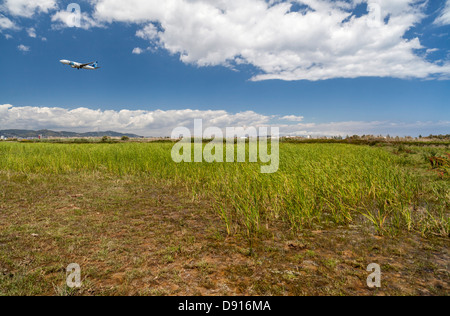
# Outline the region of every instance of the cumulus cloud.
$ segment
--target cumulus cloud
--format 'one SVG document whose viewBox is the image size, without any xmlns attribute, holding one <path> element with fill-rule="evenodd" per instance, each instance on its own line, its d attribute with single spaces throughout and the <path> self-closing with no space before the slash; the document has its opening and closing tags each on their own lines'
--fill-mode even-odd
<svg viewBox="0 0 450 316">
<path fill-rule="evenodd" d="M 0 14 L 0 30 L 10 29 L 11 30 L 17 29 L 17 27 L 14 22 L 13 22 L 8 18 Z"/>
<path fill-rule="evenodd" d="M 251 111 L 233 114 L 223 111 L 174 110 L 170 111 L 164 111 L 160 110 L 152 111 L 139 110 L 135 111 L 125 110 L 118 111 L 108 110 L 95 110 L 84 108 L 79 108 L 71 110 L 60 108 L 36 107 L 15 107 L 11 105 L 0 105 L 0 129 L 50 129 L 80 131 L 99 131 L 112 130 L 120 132 L 129 132 L 147 136 L 169 136 L 174 128 L 180 126 L 191 127 L 195 119 L 203 119 L 211 126 L 250 126 L 267 124 L 271 118 Z"/>
<path fill-rule="evenodd" d="M 449 25 L 450 23 L 450 0 L 447 0 L 446 4 L 440 16 L 435 20 L 435 24 L 442 25 Z"/>
<path fill-rule="evenodd" d="M 142 39 L 146 39 L 152 41 L 157 39 L 159 35 L 158 29 L 152 24 L 149 24 L 142 29 L 138 31 L 137 30 L 136 36 L 142 38 Z"/>
<path fill-rule="evenodd" d="M 181 61 L 200 66 L 222 65 L 232 67 L 241 64 L 254 65 L 261 72 L 253 80 L 279 79 L 284 80 L 321 80 L 333 78 L 352 78 L 368 76 L 406 78 L 425 78 L 450 74 L 450 63 L 440 64 L 432 63 L 416 54 L 417 50 L 425 49 L 418 38 L 405 39 L 404 34 L 424 18 L 425 2 L 416 0 L 358 0 L 342 1 L 320 0 L 295 0 L 287 1 L 243 0 L 235 1 L 213 0 L 167 0 L 162 2 L 158 0 L 97 0 L 94 17 L 103 22 L 120 22 L 146 24 L 136 35 L 174 54 L 180 54 Z M 353 14 L 356 6 L 368 5 L 370 12 L 359 16 Z"/>
<path fill-rule="evenodd" d="M 27 31 L 28 36 L 32 38 L 36 38 L 37 37 L 36 32 L 37 31 L 33 28 L 28 28 Z"/>
<path fill-rule="evenodd" d="M 49 13 L 53 11 L 57 11 L 51 18 L 54 23 L 53 28 L 56 29 L 60 29 L 68 27 L 79 27 L 86 30 L 95 27 L 101 27 L 101 24 L 85 12 L 81 12 L 79 16 L 64 9 L 59 12 L 58 0 L 5 0 L 3 5 L 0 5 L 0 10 L 6 12 L 12 16 L 16 16 L 28 18 L 32 18 L 36 13 Z M 0 15 L 0 30 L 1 28 L 2 20 Z"/>
<path fill-rule="evenodd" d="M 0 10 L 13 16 L 31 17 L 38 13 L 56 12 L 52 14 L 53 28 L 57 29 L 76 26 L 87 29 L 115 22 L 133 23 L 139 26 L 136 36 L 150 43 L 148 50 L 153 51 L 158 47 L 172 54 L 178 54 L 182 62 L 203 67 L 221 65 L 235 69 L 244 64 L 254 66 L 257 70 L 254 81 L 275 79 L 286 80 L 322 80 L 335 78 L 380 77 L 411 78 L 448 78 L 450 74 L 450 61 L 431 62 L 427 57 L 426 51 L 435 47 L 424 47 L 418 37 L 406 38 L 405 34 L 426 17 L 425 11 L 428 1 L 420 0 L 347 0 L 343 1 L 321 0 L 103 0 L 92 1 L 93 13 L 81 12 L 79 25 L 74 25 L 74 14 L 61 8 L 58 12 L 58 0 L 4 0 Z M 446 7 L 434 23 L 444 25 L 450 23 L 450 0 L 447 0 Z M 0 30 L 14 27 L 13 21 L 0 15 Z M 136 48 L 132 53 L 141 54 L 145 49 Z"/>
<path fill-rule="evenodd" d="M 46 13 L 57 8 L 56 0 L 4 0 L 4 3 L 0 7 L 2 9 L 10 14 L 14 16 L 26 17 L 28 18 L 32 17 L 35 13 Z"/>
<path fill-rule="evenodd" d="M 195 119 L 203 119 L 203 127 L 218 127 L 222 129 L 229 127 L 257 127 L 268 126 L 279 127 L 282 135 L 313 136 L 340 136 L 359 134 L 387 134 L 403 136 L 410 135 L 414 136 L 449 132 L 450 121 L 434 122 L 417 122 L 411 123 L 382 121 L 374 122 L 333 122 L 317 124 L 313 123 L 303 123 L 295 122 L 291 124 L 285 124 L 285 117 L 265 115 L 251 111 L 232 113 L 221 110 L 209 111 L 189 110 L 173 110 L 165 111 L 159 110 L 151 111 L 137 110 L 133 111 L 127 110 L 116 111 L 112 110 L 96 110 L 85 108 L 79 108 L 71 110 L 62 108 L 36 107 L 15 107 L 8 104 L 0 105 L 0 129 L 32 129 L 36 130 L 47 129 L 81 132 L 111 130 L 126 133 L 133 133 L 144 136 L 170 136 L 173 130 L 178 127 L 186 127 L 192 130 Z"/>
<path fill-rule="evenodd" d="M 22 44 L 18 46 L 17 49 L 23 52 L 28 52 L 30 51 L 30 47 L 28 46 L 26 46 Z"/>
<path fill-rule="evenodd" d="M 142 54 L 145 50 L 144 50 L 141 48 L 137 47 L 133 49 L 132 53 L 138 55 Z"/>
<path fill-rule="evenodd" d="M 59 11 L 54 14 L 51 19 L 54 23 L 53 28 L 58 29 L 76 27 L 81 28 L 87 30 L 94 27 L 103 27 L 100 23 L 89 16 L 86 12 L 82 12 L 78 14 L 73 13 L 65 10 Z"/>
<path fill-rule="evenodd" d="M 138 55 L 142 54 L 146 52 L 154 52 L 156 49 L 152 47 L 143 48 L 137 47 L 133 49 L 132 54 Z"/>
</svg>

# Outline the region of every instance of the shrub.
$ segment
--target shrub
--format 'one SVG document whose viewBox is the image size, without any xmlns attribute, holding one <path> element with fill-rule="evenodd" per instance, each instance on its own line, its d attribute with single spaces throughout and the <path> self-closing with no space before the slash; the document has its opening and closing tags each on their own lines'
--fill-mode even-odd
<svg viewBox="0 0 450 316">
<path fill-rule="evenodd" d="M 111 138 L 107 136 L 103 136 L 101 141 L 104 142 L 108 142 L 112 139 Z"/>
</svg>

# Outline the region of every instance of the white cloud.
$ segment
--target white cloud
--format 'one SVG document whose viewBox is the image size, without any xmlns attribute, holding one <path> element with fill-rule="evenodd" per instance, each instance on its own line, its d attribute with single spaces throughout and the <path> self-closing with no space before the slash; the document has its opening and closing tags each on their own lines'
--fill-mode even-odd
<svg viewBox="0 0 450 316">
<path fill-rule="evenodd" d="M 404 34 L 425 17 L 423 1 L 414 0 L 354 0 L 350 1 L 306 0 L 279 1 L 251 0 L 228 1 L 222 0 L 116 0 L 98 0 L 95 5 L 94 18 L 104 22 L 120 22 L 146 24 L 136 35 L 174 54 L 180 54 L 180 59 L 185 63 L 201 66 L 223 65 L 232 67 L 245 63 L 255 66 L 261 71 L 252 80 L 280 79 L 285 80 L 321 80 L 333 78 L 352 78 L 368 76 L 406 78 L 425 78 L 450 74 L 450 64 L 439 65 L 432 63 L 417 55 L 416 50 L 425 49 L 417 38 L 405 39 Z M 359 17 L 352 15 L 352 11 L 358 4 L 367 3 L 380 9 Z M 302 5 L 306 8 L 299 12 L 291 11 L 293 2 Z"/>
<path fill-rule="evenodd" d="M 158 38 L 159 34 L 158 30 L 157 29 L 153 24 L 149 24 L 142 29 L 138 31 L 137 30 L 136 36 L 142 38 L 142 39 L 146 39 L 152 41 Z"/>
<path fill-rule="evenodd" d="M 426 51 L 434 47 L 423 47 L 418 38 L 405 39 L 406 32 L 424 19 L 427 1 L 419 0 L 349 0 L 343 1 L 321 0 L 108 0 L 91 1 L 94 11 L 92 16 L 85 12 L 80 13 L 80 28 L 102 27 L 105 23 L 120 22 L 139 24 L 136 36 L 150 42 L 148 50 L 153 51 L 157 48 L 162 48 L 173 54 L 179 54 L 182 62 L 203 67 L 221 65 L 235 69 L 240 65 L 247 64 L 255 67 L 259 70 L 252 80 L 322 80 L 334 78 L 381 77 L 410 78 L 447 78 L 450 74 L 450 65 L 449 61 L 433 63 L 427 60 Z M 49 13 L 58 10 L 57 0 L 4 0 L 0 9 L 13 16 L 30 17 L 37 13 Z M 52 15 L 53 28 L 58 29 L 74 26 L 73 14 L 62 9 Z M 436 24 L 450 24 L 450 0 L 447 0 L 446 6 Z M 356 6 L 368 3 L 371 13 L 356 17 L 353 13 Z M 12 21 L 0 14 L 0 29 L 16 27 Z M 293 10 L 293 5 L 299 5 L 300 10 Z M 142 48 L 133 53 L 144 53 Z"/>
<path fill-rule="evenodd" d="M 13 22 L 8 18 L 0 14 L 0 30 L 8 29 L 13 30 L 18 28 L 15 24 L 14 22 Z"/>
<path fill-rule="evenodd" d="M 137 47 L 133 49 L 132 53 L 138 55 L 142 54 L 144 51 L 144 50 L 138 47 Z"/>
<path fill-rule="evenodd" d="M 170 136 L 173 129 L 179 126 L 190 127 L 196 118 L 202 118 L 212 126 L 250 126 L 268 124 L 270 117 L 252 112 L 246 112 L 231 114 L 225 111 L 209 111 L 183 110 L 163 111 L 159 110 L 153 111 L 147 111 L 139 110 L 135 111 L 125 110 L 118 111 L 106 110 L 95 110 L 84 108 L 79 108 L 72 110 L 60 108 L 36 107 L 14 107 L 10 105 L 0 105 L 0 125 L 2 129 L 49 129 L 79 131 L 98 131 L 113 130 L 121 132 L 129 132 L 149 136 Z"/>
<path fill-rule="evenodd" d="M 288 115 L 290 116 L 285 116 L 280 119 L 293 122 L 300 122 L 304 120 L 304 117 L 302 116 Z"/>
<path fill-rule="evenodd" d="M 2 4 L 0 8 L 12 14 L 10 15 L 30 18 L 36 13 L 46 13 L 57 8 L 56 0 L 4 0 L 3 6 Z"/>
<path fill-rule="evenodd" d="M 449 25 L 450 23 L 450 0 L 447 0 L 446 4 L 440 16 L 436 19 L 434 23 L 440 25 Z"/>
<path fill-rule="evenodd" d="M 59 11 L 54 14 L 51 19 L 55 24 L 52 27 L 56 29 L 75 27 L 81 28 L 87 30 L 94 27 L 102 27 L 102 25 L 92 18 L 85 12 L 82 12 L 78 15 L 68 11 L 62 10 L 64 11 Z"/>
<path fill-rule="evenodd" d="M 144 136 L 169 136 L 176 127 L 187 127 L 192 130 L 194 119 L 203 119 L 204 127 L 218 127 L 223 129 L 227 127 L 251 127 L 272 126 L 279 127 L 282 135 L 342 136 L 358 134 L 387 134 L 403 136 L 410 135 L 415 136 L 422 135 L 445 133 L 450 129 L 450 121 L 432 122 L 417 122 L 411 123 L 382 121 L 372 122 L 333 122 L 317 124 L 313 123 L 301 123 L 285 124 L 285 117 L 264 115 L 251 111 L 236 113 L 231 113 L 221 110 L 210 111 L 182 110 L 163 111 L 125 110 L 118 111 L 110 110 L 94 110 L 86 108 L 79 108 L 71 110 L 62 108 L 34 107 L 16 107 L 6 104 L 0 106 L 0 129 L 32 129 L 36 130 L 45 129 L 72 131 L 78 132 L 99 131 L 111 130 L 126 133 L 133 133 Z"/>
<path fill-rule="evenodd" d="M 49 13 L 58 10 L 58 0 L 5 0 L 3 5 L 0 5 L 0 10 L 7 12 L 11 15 L 20 17 L 31 18 L 38 13 Z M 101 27 L 101 24 L 93 19 L 85 12 L 81 12 L 78 22 L 74 22 L 74 14 L 64 9 L 53 14 L 51 18 L 54 23 L 53 28 L 58 29 L 69 27 L 79 27 L 86 30 L 95 27 Z M 1 18 L 0 20 L 0 29 L 1 27 Z"/>
<path fill-rule="evenodd" d="M 156 49 L 152 47 L 143 48 L 137 47 L 133 49 L 132 53 L 138 55 L 142 54 L 146 52 L 152 52 L 156 51 Z"/>
<path fill-rule="evenodd" d="M 32 38 L 36 38 L 37 37 L 36 34 L 36 30 L 33 28 L 28 28 L 27 31 L 28 36 Z"/>
<path fill-rule="evenodd" d="M 6 34 L 4 35 L 7 40 L 11 39 L 14 37 L 8 34 Z"/>
<path fill-rule="evenodd" d="M 28 52 L 30 51 L 30 47 L 26 46 L 22 44 L 20 45 L 16 48 L 19 48 L 17 49 L 23 52 Z"/>
</svg>

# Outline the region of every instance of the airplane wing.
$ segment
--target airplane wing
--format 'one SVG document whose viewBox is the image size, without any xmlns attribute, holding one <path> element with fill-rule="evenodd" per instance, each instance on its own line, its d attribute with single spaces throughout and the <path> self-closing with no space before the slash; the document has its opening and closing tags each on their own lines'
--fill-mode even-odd
<svg viewBox="0 0 450 316">
<path fill-rule="evenodd" d="M 80 68 L 84 68 L 83 67 L 96 63 L 94 62 L 96 61 L 84 64 L 79 65 Z"/>
</svg>

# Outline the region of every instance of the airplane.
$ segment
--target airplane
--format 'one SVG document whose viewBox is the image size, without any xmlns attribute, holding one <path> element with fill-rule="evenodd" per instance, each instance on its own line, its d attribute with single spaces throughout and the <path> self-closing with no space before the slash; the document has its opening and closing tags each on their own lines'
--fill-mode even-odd
<svg viewBox="0 0 450 316">
<path fill-rule="evenodd" d="M 67 60 L 60 60 L 60 61 L 62 64 L 71 66 L 71 68 L 78 69 L 78 70 L 83 69 L 92 70 L 96 70 L 102 67 L 98 67 L 98 62 L 92 62 L 84 64 Z"/>
</svg>

